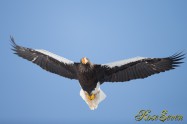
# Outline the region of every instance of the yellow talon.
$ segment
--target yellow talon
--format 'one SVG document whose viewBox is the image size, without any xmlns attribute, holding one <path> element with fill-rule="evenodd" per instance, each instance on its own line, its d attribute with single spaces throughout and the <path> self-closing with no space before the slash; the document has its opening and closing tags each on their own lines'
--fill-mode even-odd
<svg viewBox="0 0 187 124">
<path fill-rule="evenodd" d="M 87 95 L 88 99 L 90 100 L 94 100 L 95 99 L 95 95 L 93 94 L 90 96 L 91 95 Z"/>
</svg>

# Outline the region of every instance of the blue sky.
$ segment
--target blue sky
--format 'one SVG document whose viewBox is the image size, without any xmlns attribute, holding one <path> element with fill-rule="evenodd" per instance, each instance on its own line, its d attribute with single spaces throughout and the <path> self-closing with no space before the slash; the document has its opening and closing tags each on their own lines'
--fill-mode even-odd
<svg viewBox="0 0 187 124">
<path fill-rule="evenodd" d="M 64 1 L 56 0 L 50 1 L 44 0 L 36 1 L 38 0 L 29 1 L 19 0 L 15 1 L 11 0 L 0 0 L 0 29 L 1 57 L 0 72 L 1 76 L 0 81 L 0 123 L 9 124 L 19 124 L 23 123 L 34 124 L 48 124 L 77 123 L 101 123 L 105 122 L 112 123 L 116 122 L 121 124 L 130 123 L 136 123 L 143 124 L 145 121 L 136 122 L 134 116 L 142 109 L 148 109 L 152 110 L 151 115 L 160 115 L 161 111 L 167 109 L 170 115 L 180 114 L 184 116 L 184 120 L 179 123 L 186 123 L 187 111 L 187 90 L 186 63 L 182 64 L 180 68 L 143 79 L 135 80 L 124 83 L 106 83 L 100 87 L 106 93 L 107 97 L 99 106 L 97 110 L 91 111 L 79 95 L 80 87 L 76 80 L 70 80 L 45 71 L 35 65 L 12 54 L 9 36 L 13 35 L 19 45 L 25 46 L 31 48 L 44 49 L 67 58 L 74 61 L 79 61 L 82 57 L 86 56 L 94 63 L 106 63 L 114 61 L 138 56 L 153 57 L 166 57 L 183 50 L 186 52 L 187 40 L 187 1 L 183 0 L 127 0 L 97 0 L 93 1 L 89 0 L 68 0 Z M 159 121 L 154 122 L 145 122 L 148 123 L 163 123 Z M 176 122 L 164 122 L 167 123 L 178 123 Z"/>
</svg>

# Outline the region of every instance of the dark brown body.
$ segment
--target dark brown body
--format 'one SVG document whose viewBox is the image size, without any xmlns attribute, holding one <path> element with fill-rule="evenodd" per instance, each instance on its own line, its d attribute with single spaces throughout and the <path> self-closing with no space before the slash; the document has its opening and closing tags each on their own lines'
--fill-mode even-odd
<svg viewBox="0 0 187 124">
<path fill-rule="evenodd" d="M 97 84 L 99 81 L 99 77 L 97 67 L 96 65 L 93 65 L 89 63 L 90 64 L 79 64 L 78 67 L 79 72 L 78 75 L 79 82 L 81 86 L 84 91 L 87 91 L 87 93 L 91 94 L 91 92 L 95 89 Z"/>
</svg>

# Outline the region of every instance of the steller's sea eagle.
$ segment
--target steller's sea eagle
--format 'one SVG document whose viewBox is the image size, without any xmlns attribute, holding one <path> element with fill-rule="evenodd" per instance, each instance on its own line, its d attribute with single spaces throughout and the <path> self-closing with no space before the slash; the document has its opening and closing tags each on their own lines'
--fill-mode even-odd
<svg viewBox="0 0 187 124">
<path fill-rule="evenodd" d="M 165 58 L 152 58 L 138 57 L 119 61 L 106 64 L 92 64 L 88 58 L 84 57 L 78 62 L 74 62 L 63 57 L 61 57 L 45 50 L 39 49 L 33 49 L 24 47 L 17 45 L 11 36 L 11 40 L 13 48 L 12 50 L 15 51 L 15 54 L 36 64 L 47 71 L 51 72 L 70 79 L 75 79 L 79 81 L 81 88 L 80 95 L 85 102 L 86 102 L 92 111 L 97 108 L 99 103 L 104 100 L 106 96 L 104 92 L 100 89 L 100 85 L 106 82 L 123 82 L 135 79 L 145 78 L 154 74 L 167 71 L 179 66 L 179 64 L 184 63 L 180 61 L 184 58 L 184 54 L 181 52 Z"/>
</svg>

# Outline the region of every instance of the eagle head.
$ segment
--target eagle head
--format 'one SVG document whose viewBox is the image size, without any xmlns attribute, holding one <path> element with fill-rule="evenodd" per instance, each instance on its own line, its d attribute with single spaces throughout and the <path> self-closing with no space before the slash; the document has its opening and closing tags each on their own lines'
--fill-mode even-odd
<svg viewBox="0 0 187 124">
<path fill-rule="evenodd" d="M 85 64 L 86 64 L 90 63 L 89 59 L 85 57 L 83 57 L 80 62 L 80 63 Z"/>
</svg>

